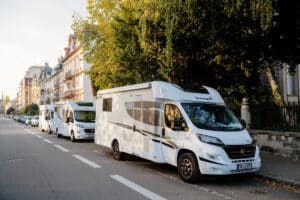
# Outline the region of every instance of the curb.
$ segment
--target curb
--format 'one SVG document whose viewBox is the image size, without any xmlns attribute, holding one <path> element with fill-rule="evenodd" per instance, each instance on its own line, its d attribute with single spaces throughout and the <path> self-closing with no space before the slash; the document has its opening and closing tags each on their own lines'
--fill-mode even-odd
<svg viewBox="0 0 300 200">
<path fill-rule="evenodd" d="M 267 181 L 271 181 L 275 183 L 275 185 L 282 184 L 283 184 L 287 187 L 292 187 L 296 192 L 300 193 L 300 183 L 296 183 L 289 181 L 283 180 L 269 176 L 263 174 L 255 173 L 254 174 L 254 178 L 261 178 Z"/>
</svg>

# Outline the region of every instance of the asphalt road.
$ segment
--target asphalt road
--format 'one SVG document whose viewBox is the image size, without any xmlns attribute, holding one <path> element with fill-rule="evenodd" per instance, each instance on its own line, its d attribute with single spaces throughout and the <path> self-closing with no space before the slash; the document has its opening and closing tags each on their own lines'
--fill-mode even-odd
<svg viewBox="0 0 300 200">
<path fill-rule="evenodd" d="M 109 149 L 103 148 L 90 141 L 73 143 L 67 138 L 57 138 L 56 135 L 50 135 L 41 132 L 38 128 L 34 128 L 15 122 L 11 119 L 0 118 L 0 200 L 27 199 L 33 200 L 38 199 L 60 199 L 65 200 L 82 199 L 86 200 L 93 199 L 118 199 L 125 200 L 156 199 L 161 200 L 168 199 L 172 200 L 182 199 L 186 200 L 201 199 L 205 200 L 214 199 L 234 199 L 238 200 L 243 199 L 281 199 L 300 199 L 300 194 L 256 182 L 251 175 L 243 176 L 227 176 L 209 177 L 196 184 L 188 184 L 181 181 L 177 175 L 176 168 L 166 165 L 158 164 L 134 157 L 129 157 L 124 161 L 118 161 L 114 160 Z"/>
</svg>

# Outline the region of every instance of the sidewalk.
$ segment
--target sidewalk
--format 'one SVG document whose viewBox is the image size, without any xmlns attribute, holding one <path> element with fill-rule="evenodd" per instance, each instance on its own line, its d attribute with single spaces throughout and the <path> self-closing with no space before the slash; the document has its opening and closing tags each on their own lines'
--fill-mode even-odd
<svg viewBox="0 0 300 200">
<path fill-rule="evenodd" d="M 271 153 L 261 152 L 262 166 L 259 172 L 257 172 L 258 175 L 267 178 L 275 180 L 281 182 L 299 187 L 300 187 L 300 160 L 295 161 L 290 158 L 286 158 L 281 156 L 275 155 Z"/>
</svg>

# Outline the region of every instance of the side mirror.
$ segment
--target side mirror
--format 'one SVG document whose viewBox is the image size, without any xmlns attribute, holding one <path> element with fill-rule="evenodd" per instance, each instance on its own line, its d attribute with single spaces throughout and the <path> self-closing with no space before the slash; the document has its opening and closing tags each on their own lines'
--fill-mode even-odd
<svg viewBox="0 0 300 200">
<path fill-rule="evenodd" d="M 243 127 L 246 128 L 246 124 L 245 120 L 244 120 L 240 118 L 239 120 Z"/>
</svg>

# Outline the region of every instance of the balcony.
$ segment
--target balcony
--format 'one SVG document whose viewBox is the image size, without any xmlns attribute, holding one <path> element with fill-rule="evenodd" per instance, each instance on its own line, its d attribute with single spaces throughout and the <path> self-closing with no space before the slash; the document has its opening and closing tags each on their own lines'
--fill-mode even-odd
<svg viewBox="0 0 300 200">
<path fill-rule="evenodd" d="M 64 94 L 64 99 L 74 99 L 75 97 L 75 90 L 68 90 L 70 91 L 66 91 Z"/>
<path fill-rule="evenodd" d="M 74 77 L 73 73 L 70 72 L 72 71 L 69 71 L 65 73 L 64 82 L 65 82 L 72 79 Z"/>
</svg>

